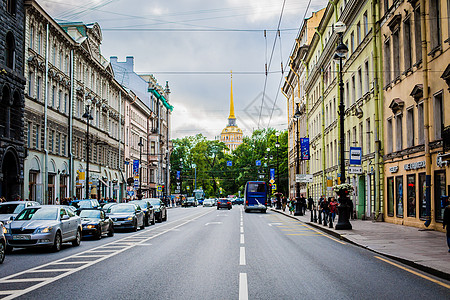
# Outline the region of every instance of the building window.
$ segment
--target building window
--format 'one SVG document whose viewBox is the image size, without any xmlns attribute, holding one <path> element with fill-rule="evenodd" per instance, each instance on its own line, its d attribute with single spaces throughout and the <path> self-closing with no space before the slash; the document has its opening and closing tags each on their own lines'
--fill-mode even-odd
<svg viewBox="0 0 450 300">
<path fill-rule="evenodd" d="M 438 140 L 442 138 L 442 131 L 444 127 L 444 118 L 443 111 L 444 113 L 443 100 L 443 96 L 442 92 L 439 93 L 434 95 L 434 119 L 435 125 L 434 123 L 435 133 L 435 139 Z"/>
<path fill-rule="evenodd" d="M 389 10 L 389 0 L 384 0 L 384 13 L 386 14 Z"/>
<path fill-rule="evenodd" d="M 60 149 L 61 135 L 62 134 L 58 133 L 56 135 L 56 154 L 59 155 L 60 153 Z"/>
<path fill-rule="evenodd" d="M 357 24 L 357 44 L 358 46 L 361 42 L 361 25 L 359 21 Z"/>
<path fill-rule="evenodd" d="M 61 111 L 62 111 L 63 108 L 62 103 L 62 91 L 60 90 L 58 94 L 58 110 Z"/>
<path fill-rule="evenodd" d="M 64 113 L 67 113 L 68 97 L 68 94 L 66 93 L 64 96 Z"/>
<path fill-rule="evenodd" d="M 407 147 L 413 147 L 414 145 L 415 135 L 414 133 L 415 129 L 414 124 L 415 126 L 414 117 L 414 109 L 413 107 L 407 110 Z"/>
<path fill-rule="evenodd" d="M 354 52 L 355 48 L 354 39 L 354 31 L 352 31 L 350 37 L 350 55 Z"/>
<path fill-rule="evenodd" d="M 15 65 L 15 42 L 14 35 L 10 32 L 8 32 L 6 36 L 5 58 L 5 62 L 7 67 L 11 69 L 14 69 Z"/>
<path fill-rule="evenodd" d="M 371 153 L 371 133 L 372 135 L 371 123 L 370 118 L 367 118 L 366 121 L 366 126 L 367 134 L 366 132 L 367 137 L 366 142 L 367 154 Z"/>
<path fill-rule="evenodd" d="M 416 178 L 415 174 L 410 174 L 412 175 L 407 175 L 407 216 L 410 217 L 415 217 L 416 215 Z"/>
<path fill-rule="evenodd" d="M 50 142 L 49 148 L 51 153 L 55 152 L 54 151 L 54 138 L 55 132 L 54 130 L 50 130 L 50 138 L 49 142 Z"/>
<path fill-rule="evenodd" d="M 13 15 L 17 14 L 16 13 L 16 5 L 17 7 L 16 2 L 18 1 L 14 0 L 7 0 L 6 2 L 7 8 L 7 12 Z"/>
<path fill-rule="evenodd" d="M 62 148 L 61 146 L 62 151 L 62 155 L 65 156 L 66 154 L 66 135 L 63 134 L 61 144 L 62 142 Z"/>
<path fill-rule="evenodd" d="M 34 79 L 34 73 L 30 71 L 28 75 L 28 96 L 32 97 L 33 95 Z"/>
<path fill-rule="evenodd" d="M 393 217 L 394 215 L 394 177 L 388 177 L 387 180 L 387 212 L 388 216 Z"/>
<path fill-rule="evenodd" d="M 404 21 L 403 34 L 404 55 L 404 58 L 405 72 L 409 70 L 411 68 L 412 62 L 411 55 L 412 57 L 411 50 L 411 29 L 410 18 L 408 18 Z"/>
<path fill-rule="evenodd" d="M 433 50 L 441 45 L 441 27 L 440 4 L 440 0 L 430 0 L 429 3 L 430 4 L 429 11 L 430 33 L 430 45 L 432 50 Z"/>
<path fill-rule="evenodd" d="M 154 141 L 152 141 L 151 144 L 150 154 L 153 155 L 155 154 L 156 149 L 156 145 Z"/>
<path fill-rule="evenodd" d="M 367 60 L 365 63 L 365 87 L 364 89 L 365 93 L 369 93 L 370 89 L 370 78 L 369 63 Z"/>
<path fill-rule="evenodd" d="M 27 147 L 30 148 L 31 148 L 32 138 L 32 123 L 30 122 L 28 122 L 27 127 Z"/>
<path fill-rule="evenodd" d="M 34 35 L 35 31 L 34 30 L 34 26 L 32 26 L 30 27 L 29 38 L 29 48 L 34 49 Z"/>
<path fill-rule="evenodd" d="M 352 102 L 350 103 L 354 104 L 356 101 L 356 82 L 354 74 L 351 79 L 352 85 Z"/>
<path fill-rule="evenodd" d="M 396 116 L 396 151 L 400 151 L 403 149 L 403 145 L 402 143 L 403 139 L 402 120 L 402 115 L 400 114 Z"/>
<path fill-rule="evenodd" d="M 36 145 L 36 149 L 40 149 L 40 126 L 38 125 L 36 125 L 36 134 L 35 139 Z"/>
<path fill-rule="evenodd" d="M 359 68 L 357 73 L 358 79 L 358 87 L 357 85 L 358 92 L 357 97 L 359 100 L 362 96 L 362 90 L 363 86 L 362 79 L 362 72 L 361 68 Z"/>
<path fill-rule="evenodd" d="M 415 46 L 416 64 L 417 64 L 422 61 L 422 54 L 421 35 L 421 27 L 420 12 L 420 8 L 418 5 L 414 11 L 414 28 L 415 42 Z"/>
<path fill-rule="evenodd" d="M 404 208 L 403 190 L 404 190 L 403 183 L 403 176 L 396 176 L 395 180 L 396 188 L 396 216 L 399 217 L 403 217 L 404 211 L 403 213 Z"/>
<path fill-rule="evenodd" d="M 394 80 L 398 79 L 398 76 L 399 78 L 401 73 L 400 66 L 400 49 L 399 34 L 399 30 L 401 29 L 397 29 L 393 34 L 393 62 L 394 76 Z"/>
<path fill-rule="evenodd" d="M 441 170 L 439 171 L 435 171 L 434 176 L 434 190 L 435 208 L 436 220 L 441 221 L 443 220 L 444 212 L 444 208 L 446 207 L 442 207 L 440 197 L 444 195 L 446 195 L 446 175 L 445 170 Z"/>
<path fill-rule="evenodd" d="M 368 33 L 368 16 L 367 12 L 368 11 L 364 12 L 363 16 L 364 30 L 364 35 L 365 37 Z"/>
<path fill-rule="evenodd" d="M 419 204 L 419 214 L 420 218 L 425 218 L 426 216 L 426 199 L 425 195 L 426 185 L 426 173 L 419 173 L 418 176 L 418 192 L 419 200 L 418 198 Z"/>
<path fill-rule="evenodd" d="M 42 82 L 42 78 L 39 76 L 38 75 L 37 81 L 36 98 L 36 99 L 40 101 L 41 99 L 41 95 L 42 91 L 41 90 Z"/>
<path fill-rule="evenodd" d="M 362 146 L 364 143 L 363 144 L 364 139 L 363 132 L 363 124 L 361 121 L 359 124 L 359 136 L 360 146 L 362 147 L 361 152 L 362 153 L 364 153 L 364 150 Z M 370 136 L 369 137 L 370 139 Z"/>
<path fill-rule="evenodd" d="M 52 105 L 50 105 L 54 108 L 55 108 L 56 102 L 56 86 L 53 86 L 52 89 Z"/>
<path fill-rule="evenodd" d="M 424 144 L 424 109 L 423 102 L 422 102 L 418 104 L 418 144 Z"/>
<path fill-rule="evenodd" d="M 384 71 L 385 79 L 385 85 L 389 85 L 391 82 L 392 81 L 391 76 L 391 57 L 390 44 L 390 40 L 386 40 L 384 44 L 384 67 L 385 73 Z"/>
</svg>

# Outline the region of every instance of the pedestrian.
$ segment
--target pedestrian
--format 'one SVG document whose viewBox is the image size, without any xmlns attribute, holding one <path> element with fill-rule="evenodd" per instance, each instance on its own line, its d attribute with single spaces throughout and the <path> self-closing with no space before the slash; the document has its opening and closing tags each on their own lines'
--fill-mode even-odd
<svg viewBox="0 0 450 300">
<path fill-rule="evenodd" d="M 446 227 L 446 232 L 447 244 L 449 249 L 448 251 L 450 254 L 450 202 L 447 201 L 447 205 L 444 210 L 443 226 L 444 230 Z"/>
<path fill-rule="evenodd" d="M 55 201 L 55 205 L 59 205 L 59 197 L 56 197 Z"/>
<path fill-rule="evenodd" d="M 290 215 L 293 214 L 293 213 L 295 209 L 296 201 L 292 199 L 289 201 L 289 209 Z"/>
<path fill-rule="evenodd" d="M 312 197 L 310 196 L 308 199 L 308 206 L 310 211 L 311 211 L 313 210 L 314 202 Z"/>
<path fill-rule="evenodd" d="M 331 197 L 331 200 L 329 204 L 329 208 L 331 216 L 330 218 L 334 223 L 335 219 L 337 208 L 337 202 L 335 198 L 333 197 Z"/>
<path fill-rule="evenodd" d="M 304 216 L 306 212 L 306 206 L 307 204 L 306 199 L 303 195 L 302 193 L 300 198 L 300 200 L 299 198 L 301 205 L 301 209 Z"/>
<path fill-rule="evenodd" d="M 323 214 L 324 225 L 326 225 L 326 221 L 328 221 L 329 209 L 328 204 L 329 206 L 329 202 L 325 197 L 322 202 L 321 207 Z M 329 197 L 329 201 L 331 198 L 332 197 Z"/>
<path fill-rule="evenodd" d="M 282 210 L 284 213 L 287 204 L 287 200 L 286 197 L 283 197 L 282 202 Z"/>
</svg>

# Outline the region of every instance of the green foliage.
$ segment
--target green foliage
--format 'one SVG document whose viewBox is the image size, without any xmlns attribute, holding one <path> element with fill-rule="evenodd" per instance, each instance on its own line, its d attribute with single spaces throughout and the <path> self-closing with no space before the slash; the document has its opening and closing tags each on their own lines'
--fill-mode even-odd
<svg viewBox="0 0 450 300">
<path fill-rule="evenodd" d="M 173 151 L 171 155 L 171 190 L 173 194 L 176 187 L 176 172 L 182 170 L 182 192 L 187 193 L 186 186 L 190 187 L 190 193 L 194 189 L 195 173 L 193 165 L 196 164 L 197 188 L 202 187 L 208 197 L 217 197 L 231 195 L 238 195 L 239 190 L 243 196 L 245 182 L 252 180 L 269 180 L 269 168 L 277 169 L 277 149 L 275 145 L 277 138 L 274 129 L 255 130 L 251 137 L 245 137 L 242 144 L 231 154 L 225 153 L 226 145 L 216 140 L 210 141 L 200 134 L 173 140 Z M 278 168 L 279 174 L 275 176 L 278 190 L 284 194 L 288 193 L 288 138 L 287 131 L 283 131 L 278 138 L 280 145 L 278 149 Z M 261 160 L 262 166 L 256 166 L 256 160 Z M 227 166 L 227 161 L 232 161 L 232 166 Z M 219 194 L 220 188 L 222 188 L 222 195 Z"/>
</svg>

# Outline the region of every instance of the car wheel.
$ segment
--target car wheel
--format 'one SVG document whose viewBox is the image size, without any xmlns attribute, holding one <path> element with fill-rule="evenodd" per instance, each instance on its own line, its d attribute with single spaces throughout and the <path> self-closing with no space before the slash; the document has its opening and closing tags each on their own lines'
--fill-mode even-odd
<svg viewBox="0 0 450 300">
<path fill-rule="evenodd" d="M 144 226 L 149 226 L 150 224 L 148 216 L 146 216 L 144 224 L 146 225 Z"/>
<path fill-rule="evenodd" d="M 140 227 L 141 230 L 145 229 L 145 220 L 142 220 L 142 225 Z"/>
<path fill-rule="evenodd" d="M 114 235 L 114 228 L 112 224 L 111 224 L 109 229 L 108 232 L 108 237 L 113 237 Z"/>
<path fill-rule="evenodd" d="M 61 234 L 58 230 L 58 232 L 56 232 L 54 240 L 54 243 L 52 247 L 52 251 L 57 252 L 61 250 Z"/>
<path fill-rule="evenodd" d="M 219 207 L 217 207 L 217 210 L 219 210 Z"/>
<path fill-rule="evenodd" d="M 0 264 L 2 264 L 5 258 L 6 248 L 6 246 L 4 242 L 0 242 Z"/>
<path fill-rule="evenodd" d="M 250 211 L 247 209 L 245 209 L 245 212 L 248 213 Z"/>
<path fill-rule="evenodd" d="M 13 249 L 13 247 L 8 245 L 6 245 L 5 248 L 5 253 L 7 254 L 12 253 Z"/>
<path fill-rule="evenodd" d="M 75 238 L 72 242 L 72 245 L 75 246 L 79 246 L 81 241 L 81 232 L 78 228 L 77 233 Z M 101 234 L 101 230 L 100 233 Z M 99 236 L 101 237 L 101 235 Z"/>
<path fill-rule="evenodd" d="M 162 223 L 163 219 L 162 218 L 162 211 L 159 215 L 158 221 L 156 222 L 161 223 Z"/>
<path fill-rule="evenodd" d="M 166 211 L 164 219 L 164 221 L 167 221 L 167 211 Z"/>
<path fill-rule="evenodd" d="M 96 239 L 101 239 L 102 237 L 102 230 L 100 225 L 97 231 L 97 234 Z"/>
<path fill-rule="evenodd" d="M 153 216 L 151 224 L 154 225 L 155 225 L 156 221 L 154 213 Z"/>
</svg>

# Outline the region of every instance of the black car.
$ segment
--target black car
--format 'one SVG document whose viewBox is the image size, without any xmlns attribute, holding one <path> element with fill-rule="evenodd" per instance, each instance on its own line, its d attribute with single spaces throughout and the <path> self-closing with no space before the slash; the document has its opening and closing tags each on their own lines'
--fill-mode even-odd
<svg viewBox="0 0 450 300">
<path fill-rule="evenodd" d="M 229 211 L 232 207 L 231 200 L 224 198 L 220 199 L 218 199 L 217 204 L 217 209 L 223 208 L 227 208 Z"/>
<path fill-rule="evenodd" d="M 2 264 L 5 258 L 6 248 L 6 240 L 4 234 L 6 232 L 6 228 L 4 227 L 2 222 L 0 222 L 0 264 Z"/>
<path fill-rule="evenodd" d="M 106 203 L 102 205 L 101 210 L 102 210 L 106 213 L 109 208 L 114 205 L 118 203 L 115 202 L 108 202 L 110 203 Z"/>
<path fill-rule="evenodd" d="M 142 199 L 148 201 L 152 206 L 154 210 L 156 221 L 157 219 L 157 222 L 167 221 L 167 209 L 164 203 L 164 202 L 157 198 L 149 198 L 145 199 Z"/>
<path fill-rule="evenodd" d="M 233 203 L 233 204 L 238 205 L 243 205 L 244 203 L 244 199 L 242 198 L 236 198 Z"/>
<path fill-rule="evenodd" d="M 141 230 L 145 228 L 144 219 L 144 213 L 138 205 L 130 203 L 121 203 L 112 206 L 108 209 L 107 214 L 113 222 L 114 228 L 131 229 L 136 232 L 139 226 Z"/>
<path fill-rule="evenodd" d="M 114 228 L 112 220 L 106 216 L 104 211 L 95 209 L 81 209 L 78 213 L 81 219 L 82 227 L 82 235 L 83 237 L 91 235 L 98 239 L 101 239 L 103 234 L 107 234 L 111 238 L 114 234 Z"/>
<path fill-rule="evenodd" d="M 83 200 L 78 200 L 72 201 L 70 205 L 75 207 L 77 211 L 81 210 L 82 209 L 100 209 L 101 206 L 100 205 L 97 199 L 85 199 Z"/>
<path fill-rule="evenodd" d="M 131 203 L 136 204 L 140 206 L 140 207 L 144 213 L 144 220 L 145 226 L 154 225 L 156 221 L 155 214 L 153 207 L 148 200 L 144 199 L 140 200 L 135 200 L 128 202 Z"/>
</svg>

